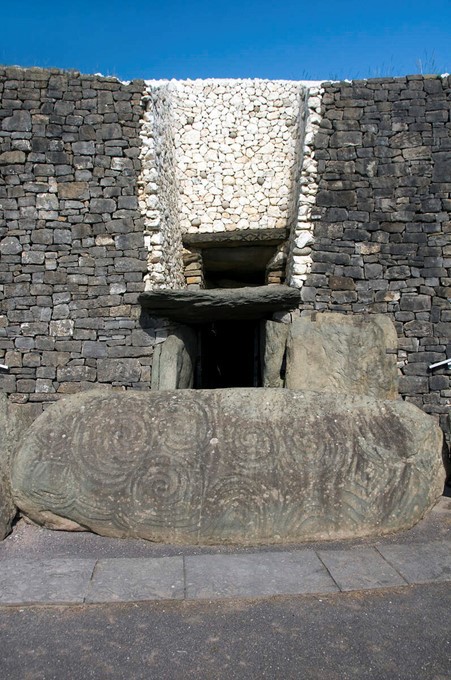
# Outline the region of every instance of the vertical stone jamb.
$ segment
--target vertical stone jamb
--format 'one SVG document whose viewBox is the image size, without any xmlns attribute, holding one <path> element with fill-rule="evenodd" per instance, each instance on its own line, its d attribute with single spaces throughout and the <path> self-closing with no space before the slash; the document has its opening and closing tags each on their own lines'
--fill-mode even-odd
<svg viewBox="0 0 451 680">
<path fill-rule="evenodd" d="M 182 259 L 182 243 L 178 211 L 178 186 L 176 178 L 174 134 L 174 127 L 172 117 L 172 101 L 170 84 L 165 83 L 155 84 L 147 82 L 146 93 L 142 101 L 146 109 L 141 124 L 140 134 L 142 142 L 141 158 L 142 172 L 138 184 L 140 207 L 144 218 L 145 234 L 145 243 L 149 251 L 148 262 L 148 272 L 145 277 L 146 289 L 165 288 L 183 288 L 185 284 Z"/>
<path fill-rule="evenodd" d="M 296 220 L 291 229 L 290 246 L 287 265 L 287 282 L 294 287 L 302 287 L 311 269 L 312 260 L 310 247 L 313 242 L 314 221 L 312 215 L 312 210 L 315 204 L 315 199 L 318 188 L 318 165 L 314 155 L 314 138 L 320 127 L 321 119 L 321 108 L 323 89 L 319 84 L 307 85 L 303 102 L 300 108 L 299 128 L 299 137 L 301 149 L 300 158 L 301 169 L 298 187 L 298 197 L 294 204 L 298 206 Z"/>
</svg>

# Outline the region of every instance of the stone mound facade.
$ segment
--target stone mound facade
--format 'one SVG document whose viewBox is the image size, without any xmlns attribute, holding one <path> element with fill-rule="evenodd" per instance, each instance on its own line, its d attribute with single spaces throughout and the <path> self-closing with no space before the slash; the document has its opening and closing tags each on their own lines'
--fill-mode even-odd
<svg viewBox="0 0 451 680">
<path fill-rule="evenodd" d="M 429 366 L 450 357 L 451 318 L 450 247 L 451 168 L 450 77 L 407 76 L 403 78 L 331 83 L 250 81 L 132 82 L 62 71 L 0 67 L 0 364 L 0 388 L 12 403 L 47 405 L 67 395 L 96 387 L 150 391 L 155 348 L 175 332 L 172 322 L 159 319 L 137 301 L 144 290 L 203 288 L 231 278 L 263 277 L 258 285 L 285 283 L 300 290 L 301 303 L 291 313 L 264 319 L 276 323 L 327 311 L 342 314 L 384 314 L 395 323 L 400 395 L 439 420 L 443 430 L 449 434 L 450 374 L 444 366 L 431 370 Z M 224 267 L 224 258 L 234 262 L 232 269 Z M 257 270 L 248 272 L 261 255 Z"/>
</svg>

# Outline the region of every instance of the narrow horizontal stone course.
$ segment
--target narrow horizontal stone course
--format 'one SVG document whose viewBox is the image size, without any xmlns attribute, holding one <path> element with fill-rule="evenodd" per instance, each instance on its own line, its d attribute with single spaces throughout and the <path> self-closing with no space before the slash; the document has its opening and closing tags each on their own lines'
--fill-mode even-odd
<svg viewBox="0 0 451 680">
<path fill-rule="evenodd" d="M 0 578 L 0 606 L 12 606 L 134 602 L 182 599 L 188 600 L 268 597 L 279 595 L 324 594 L 406 587 L 417 584 L 445 582 L 450 580 L 451 544 L 446 541 L 434 541 L 426 543 L 378 545 L 377 548 L 354 546 L 344 550 L 324 549 L 319 550 L 305 549 L 287 551 L 164 557 L 160 558 L 106 558 L 94 559 L 54 558 L 50 559 L 8 558 L 2 560 L 2 574 Z"/>
</svg>

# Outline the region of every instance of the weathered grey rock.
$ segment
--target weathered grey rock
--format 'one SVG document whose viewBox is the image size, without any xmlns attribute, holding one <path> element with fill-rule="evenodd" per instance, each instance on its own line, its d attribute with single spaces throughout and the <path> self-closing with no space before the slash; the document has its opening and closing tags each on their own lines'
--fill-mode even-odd
<svg viewBox="0 0 451 680">
<path fill-rule="evenodd" d="M 164 343 L 157 345 L 154 352 L 154 358 L 152 370 L 152 377 L 151 388 L 156 390 L 175 389 L 185 389 L 193 387 L 197 340 L 196 333 L 191 329 L 187 327 L 180 327 L 170 334 Z"/>
<path fill-rule="evenodd" d="M 2 129 L 6 131 L 24 131 L 29 132 L 32 128 L 32 121 L 30 113 L 27 111 L 15 111 L 12 116 L 4 118 L 2 124 Z"/>
<path fill-rule="evenodd" d="M 176 290 L 155 290 L 142 293 L 139 297 L 139 302 L 153 314 L 184 322 L 229 319 L 248 319 L 259 318 L 270 312 L 293 309 L 297 306 L 300 300 L 300 290 L 282 285 L 266 285 L 268 286 L 245 287 L 233 289 L 210 289 L 194 290 L 190 289 Z"/>
<path fill-rule="evenodd" d="M 7 437 L 7 398 L 5 394 L 0 394 L 0 430 L 1 434 L 0 449 L 0 541 L 10 532 L 12 522 L 16 513 L 16 507 L 12 497 L 9 476 L 9 455 Z"/>
<path fill-rule="evenodd" d="M 286 240 L 289 235 L 289 230 L 284 228 L 275 228 L 265 229 L 259 228 L 257 229 L 251 229 L 209 233 L 202 232 L 188 233 L 183 233 L 183 242 L 185 245 L 199 247 L 215 247 L 219 244 L 227 244 L 228 247 L 233 247 L 234 243 L 241 245 L 245 242 L 247 243 L 264 242 L 265 245 L 277 245 Z"/>
<path fill-rule="evenodd" d="M 442 492 L 444 476 L 441 454 L 442 434 L 435 420 L 409 403 L 352 396 L 273 389 L 232 389 L 224 390 L 186 390 L 146 393 L 129 391 L 116 393 L 86 392 L 58 402 L 45 411 L 29 429 L 12 463 L 12 483 L 14 502 L 33 520 L 50 528 L 84 527 L 106 536 L 136 536 L 152 540 L 198 544 L 224 542 L 248 544 L 376 535 L 408 528 L 417 522 Z"/>
<path fill-rule="evenodd" d="M 368 395 L 376 398 L 395 399 L 398 395 L 397 368 L 396 364 L 397 336 L 394 325 L 388 317 L 381 315 L 355 315 L 349 316 L 336 313 L 320 313 L 294 319 L 288 340 L 287 355 L 286 386 L 291 389 L 307 389 L 338 393 Z"/>
<path fill-rule="evenodd" d="M 10 532 L 12 523 L 17 511 L 15 503 L 12 496 L 10 478 L 10 458 L 20 441 L 23 434 L 41 412 L 43 408 L 38 404 L 29 404 L 21 405 L 9 403 L 6 394 L 0 394 L 0 541 Z"/>
<path fill-rule="evenodd" d="M 17 237 L 6 237 L 0 241 L 0 253 L 4 255 L 14 255 L 19 254 L 22 250 L 22 245 Z"/>
<path fill-rule="evenodd" d="M 104 358 L 98 360 L 97 364 L 98 368 L 97 375 L 98 382 L 115 383 L 121 382 L 128 383 L 138 382 L 141 375 L 141 366 L 138 360 L 133 358 L 113 359 L 102 359 Z"/>
<path fill-rule="evenodd" d="M 16 164 L 20 164 L 25 162 L 26 156 L 23 151 L 17 150 L 19 151 L 6 151 L 0 154 L 0 165 Z"/>
<path fill-rule="evenodd" d="M 264 361 L 263 368 L 263 387 L 283 387 L 284 379 L 281 374 L 286 347 L 289 329 L 288 324 L 268 320 L 264 322 L 263 341 L 263 357 Z"/>
<path fill-rule="evenodd" d="M 59 198 L 72 200 L 79 199 L 86 199 L 89 195 L 88 185 L 87 182 L 59 182 L 58 185 L 58 194 Z"/>
</svg>

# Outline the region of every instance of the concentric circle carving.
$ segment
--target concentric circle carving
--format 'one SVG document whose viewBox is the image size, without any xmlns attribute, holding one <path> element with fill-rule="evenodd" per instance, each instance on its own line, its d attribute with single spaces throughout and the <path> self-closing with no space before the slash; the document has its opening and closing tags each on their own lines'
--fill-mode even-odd
<svg viewBox="0 0 451 680">
<path fill-rule="evenodd" d="M 170 399 L 165 401 L 165 408 L 158 409 L 158 417 L 154 439 L 159 451 L 175 454 L 180 454 L 192 451 L 194 446 L 203 449 L 208 443 L 211 437 L 213 423 L 209 412 L 203 403 L 177 395 Z"/>
</svg>

